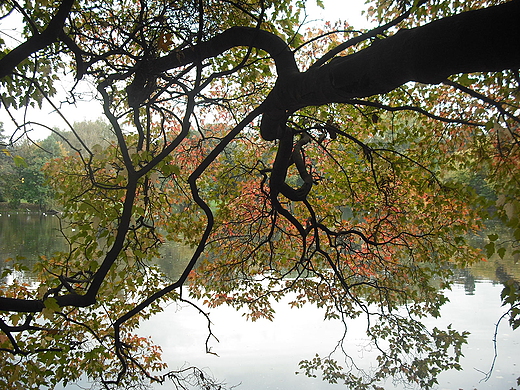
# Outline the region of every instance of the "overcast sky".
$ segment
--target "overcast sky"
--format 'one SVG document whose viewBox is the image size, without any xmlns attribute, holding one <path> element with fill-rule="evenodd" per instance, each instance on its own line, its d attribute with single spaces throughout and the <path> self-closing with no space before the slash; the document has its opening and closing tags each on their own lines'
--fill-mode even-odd
<svg viewBox="0 0 520 390">
<path fill-rule="evenodd" d="M 342 21 L 346 21 L 352 26 L 356 28 L 367 28 L 371 25 L 367 22 L 366 15 L 361 14 L 362 11 L 368 9 L 369 5 L 365 5 L 365 0 L 323 0 L 324 7 L 323 9 L 317 6 L 315 0 L 307 0 L 307 11 L 313 18 L 334 21 L 341 19 Z"/>
</svg>

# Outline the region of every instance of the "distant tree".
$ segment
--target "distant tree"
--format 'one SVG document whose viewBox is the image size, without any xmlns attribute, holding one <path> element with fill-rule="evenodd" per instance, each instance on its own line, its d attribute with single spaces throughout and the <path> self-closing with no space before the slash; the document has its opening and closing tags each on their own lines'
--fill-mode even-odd
<svg viewBox="0 0 520 390">
<path fill-rule="evenodd" d="M 45 209 L 52 197 L 42 167 L 52 159 L 63 156 L 63 151 L 60 147 L 58 142 L 51 136 L 46 139 L 37 143 L 27 140 L 20 140 L 13 144 L 5 138 L 5 148 L 2 149 L 2 153 L 0 169 L 2 186 L 2 194 L 5 201 L 9 201 L 12 206 L 18 206 L 21 201 L 38 204 L 43 211 Z"/>
<path fill-rule="evenodd" d="M 17 205 L 22 201 L 38 204 L 43 211 L 48 206 L 53 196 L 42 168 L 53 159 L 69 154 L 73 155 L 96 146 L 100 148 L 109 146 L 110 142 L 115 142 L 115 138 L 108 124 L 99 119 L 95 121 L 85 121 L 74 123 L 73 130 L 66 132 L 55 130 L 47 137 L 41 141 L 21 140 L 8 147 L 8 139 L 0 133 L 3 145 L 3 162 L 0 168 L 2 173 L 3 191 L 3 197 L 10 200 L 13 205 Z"/>
<path fill-rule="evenodd" d="M 75 73 L 64 100 L 75 103 L 82 99 L 79 84 L 95 85 L 108 123 L 107 144 L 98 144 L 79 126 L 70 124 L 65 132 L 55 132 L 73 152 L 48 164 L 45 170 L 68 219 L 70 251 L 46 258 L 33 269 L 38 287 L 29 286 L 12 267 L 13 283 L 0 286 L 0 349 L 4 357 L 0 387 L 32 388 L 74 382 L 83 376 L 106 388 L 133 388 L 147 382 L 173 381 L 178 386 L 188 383 L 207 389 L 221 387 L 196 369 L 167 371 L 156 346 L 132 333 L 141 321 L 161 310 L 167 301 L 206 302 L 211 308 L 223 304 L 245 309 L 249 319 L 274 318 L 271 301 L 295 292 L 293 307 L 309 302 L 326 309 L 326 319 L 368 319 L 367 334 L 380 356 L 372 372 L 361 371 L 348 355 L 340 365 L 332 356 L 301 361 L 301 369 L 311 376 L 320 370 L 326 380 L 358 389 L 374 388 L 388 376 L 431 389 L 440 371 L 457 368 L 467 334 L 450 328 L 427 330 L 421 321 L 426 316 L 438 316 L 453 268 L 466 266 L 483 256 L 466 241 L 467 234 L 477 231 L 489 208 L 481 207 L 476 193 L 454 178 L 453 171 L 494 172 L 485 178 L 498 199 L 498 213 L 506 218 L 516 238 L 520 240 L 518 161 L 520 64 L 519 35 L 520 1 L 417 2 L 379 0 L 367 11 L 382 25 L 370 31 L 358 31 L 339 23 L 304 33 L 300 27 L 302 2 L 193 0 L 122 2 L 118 0 L 20 3 L 10 0 L 0 4 L 4 16 L 22 16 L 21 45 L 6 47 L 0 59 L 1 102 L 21 132 L 45 121 L 31 110 L 47 104 L 65 116 L 56 93 L 59 80 Z M 195 249 L 175 279 L 167 278 L 153 262 L 164 240 L 179 240 Z M 510 307 L 512 324 L 519 315 L 516 284 L 503 295 Z M 495 254 L 494 239 L 486 252 Z"/>
<path fill-rule="evenodd" d="M 109 124 L 101 118 L 99 118 L 94 121 L 89 120 L 87 121 L 76 122 L 72 125 L 72 129 L 68 131 L 63 131 L 59 132 L 63 145 L 67 152 L 73 154 L 79 152 L 85 153 L 86 150 L 90 150 L 96 145 L 104 149 L 111 143 L 116 141 L 116 137 Z M 66 144 L 63 140 L 67 140 Z"/>
<path fill-rule="evenodd" d="M 7 185 L 6 178 L 9 173 L 8 172 L 10 167 L 8 155 L 9 153 L 7 148 L 8 144 L 8 140 L 4 132 L 3 125 L 0 121 L 0 202 L 6 201 L 6 189 Z"/>
</svg>

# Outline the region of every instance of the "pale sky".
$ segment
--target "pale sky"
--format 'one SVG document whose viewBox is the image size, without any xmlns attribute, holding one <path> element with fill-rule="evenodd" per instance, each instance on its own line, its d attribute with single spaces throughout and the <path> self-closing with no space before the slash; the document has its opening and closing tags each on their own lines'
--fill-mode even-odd
<svg viewBox="0 0 520 390">
<path fill-rule="evenodd" d="M 316 6 L 315 0 L 308 0 L 308 21 L 315 21 L 311 24 L 318 25 L 326 20 L 335 21 L 338 19 L 348 22 L 351 26 L 358 28 L 367 28 L 371 26 L 367 21 L 365 15 L 361 16 L 361 11 L 369 7 L 364 4 L 364 0 L 322 0 L 326 8 L 322 9 Z M 75 106 L 69 105 L 64 106 L 63 112 L 65 116 L 70 123 L 78 122 L 86 120 L 95 120 L 102 116 L 102 110 L 101 103 L 97 101 L 90 102 L 86 101 Z M 52 107 L 48 104 L 44 104 L 42 109 L 31 109 L 28 111 L 27 118 L 44 123 L 48 126 L 63 129 L 67 128 L 66 124 L 60 116 L 56 114 Z M 15 131 L 15 127 L 5 111 L 0 108 L 0 122 L 2 122 L 6 135 L 10 135 Z M 42 139 L 49 135 L 49 131 L 39 126 L 33 126 L 30 134 L 33 140 Z M 96 94 L 95 87 L 82 82 L 82 93 L 85 100 L 91 100 Z M 59 94 L 60 90 L 64 91 L 65 86 L 70 87 L 72 80 L 72 74 L 69 82 L 60 82 L 55 85 Z M 23 112 L 19 112 L 17 120 L 23 122 Z M 60 98 L 55 98 L 54 101 L 58 102 Z M 63 92 L 60 96 L 66 96 Z"/>
<path fill-rule="evenodd" d="M 362 11 L 368 9 L 369 5 L 365 4 L 365 0 L 323 0 L 324 8 L 322 9 L 316 6 L 316 0 L 307 0 L 307 12 L 315 19 L 320 19 L 332 21 L 339 19 L 346 21 L 353 27 L 358 28 L 368 28 L 372 25 L 367 21 L 366 16 L 361 14 Z"/>
</svg>

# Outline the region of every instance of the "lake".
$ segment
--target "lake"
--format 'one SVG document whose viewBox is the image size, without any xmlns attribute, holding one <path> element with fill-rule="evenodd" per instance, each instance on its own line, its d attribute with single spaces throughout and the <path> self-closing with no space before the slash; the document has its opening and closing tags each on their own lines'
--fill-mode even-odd
<svg viewBox="0 0 520 390">
<path fill-rule="evenodd" d="M 246 321 L 238 311 L 225 307 L 210 310 L 213 330 L 220 342 L 212 341 L 211 348 L 218 356 L 205 354 L 205 343 L 207 335 L 207 325 L 204 318 L 191 307 L 171 303 L 164 311 L 141 325 L 139 335 L 152 337 L 156 343 L 162 346 L 164 359 L 172 369 L 191 365 L 198 366 L 230 386 L 238 385 L 237 390 L 278 389 L 327 390 L 345 388 L 339 385 L 331 385 L 314 378 L 308 378 L 301 374 L 295 375 L 300 359 L 310 359 L 317 353 L 325 355 L 332 351 L 343 333 L 343 324 L 333 321 L 323 321 L 323 311 L 311 305 L 298 309 L 291 309 L 286 304 L 289 298 L 275 304 L 276 316 L 274 321 L 260 320 L 254 323 Z M 520 331 L 513 332 L 506 320 L 501 323 L 497 335 L 498 356 L 491 377 L 486 381 L 481 381 L 489 370 L 494 356 L 493 343 L 496 322 L 505 311 L 500 302 L 501 280 L 508 276 L 520 277 L 519 264 L 514 259 L 506 258 L 479 264 L 468 270 L 458 271 L 453 289 L 446 294 L 451 301 L 442 308 L 440 319 L 427 321 L 427 325 L 441 327 L 452 323 L 454 329 L 471 331 L 468 342 L 463 349 L 462 371 L 446 372 L 440 375 L 438 389 L 443 390 L 492 390 L 517 389 L 516 379 L 520 374 Z M 50 255 L 53 251 L 66 248 L 57 231 L 58 218 L 32 213 L 10 213 L 2 212 L 0 216 L 0 259 L 21 254 L 30 262 L 37 259 L 38 254 Z M 375 364 L 372 352 L 364 347 L 363 320 L 355 320 L 348 324 L 349 328 L 347 348 L 349 353 L 358 359 L 359 364 L 366 367 Z M 173 267 L 183 253 L 182 248 L 169 248 L 166 256 L 160 263 L 162 267 Z M 383 387 L 387 389 L 404 389 L 388 381 Z M 76 389 L 76 385 L 69 385 L 66 389 Z"/>
</svg>

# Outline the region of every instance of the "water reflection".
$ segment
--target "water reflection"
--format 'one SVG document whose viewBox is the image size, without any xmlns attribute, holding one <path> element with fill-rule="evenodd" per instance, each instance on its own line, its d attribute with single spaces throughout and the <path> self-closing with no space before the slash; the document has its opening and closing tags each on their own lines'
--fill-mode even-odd
<svg viewBox="0 0 520 390">
<path fill-rule="evenodd" d="M 141 326 L 140 333 L 144 336 L 152 336 L 155 342 L 163 347 L 165 360 L 172 369 L 190 365 L 206 368 L 217 378 L 231 385 L 241 384 L 238 390 L 269 389 L 307 389 L 326 390 L 344 388 L 325 383 L 320 380 L 294 374 L 300 360 L 312 358 L 316 353 L 327 355 L 343 335 L 343 325 L 335 321 L 323 321 L 323 311 L 310 305 L 297 309 L 290 309 L 287 304 L 288 298 L 274 304 L 277 314 L 274 322 L 263 320 L 254 323 L 248 322 L 234 309 L 223 307 L 211 311 L 214 333 L 221 342 L 212 341 L 212 348 L 220 357 L 206 354 L 204 345 L 207 335 L 207 324 L 202 316 L 192 308 L 173 304 Z M 441 319 L 429 321 L 428 326 L 445 326 L 452 323 L 455 329 L 471 331 L 468 344 L 464 349 L 463 372 L 444 372 L 439 379 L 439 390 L 515 389 L 516 379 L 520 374 L 518 366 L 518 352 L 520 345 L 520 332 L 513 332 L 505 321 L 500 327 L 497 336 L 499 356 L 492 376 L 488 382 L 479 382 L 490 367 L 493 356 L 493 339 L 496 322 L 504 312 L 500 299 L 501 283 L 511 278 L 520 279 L 520 266 L 512 255 L 477 264 L 472 269 L 455 271 L 455 287 L 446 294 L 451 301 L 441 309 Z M 29 266 L 41 255 L 51 256 L 54 251 L 66 249 L 66 243 L 58 232 L 59 218 L 35 213 L 2 213 L 0 217 L 0 260 L 19 255 L 26 257 Z M 349 322 L 348 352 L 367 367 L 374 363 L 373 354 L 366 346 L 363 321 L 357 320 Z M 164 257 L 157 262 L 165 272 L 171 276 L 178 275 L 191 253 L 191 249 L 178 245 L 165 246 Z M 403 389 L 389 382 L 383 385 L 387 389 Z M 74 389 L 75 384 L 66 388 Z M 0 269 L 5 265 L 0 261 Z"/>
<path fill-rule="evenodd" d="M 5 260 L 18 256 L 24 258 L 20 261 L 30 269 L 42 256 L 51 257 L 55 252 L 68 250 L 68 243 L 60 232 L 60 221 L 59 216 L 33 212 L 2 212 L 0 214 L 0 272 L 5 266 Z M 174 242 L 164 244 L 161 249 L 162 257 L 156 261 L 165 274 L 173 278 L 181 274 L 193 253 L 193 249 Z"/>
<path fill-rule="evenodd" d="M 324 311 L 311 305 L 298 309 L 289 309 L 288 298 L 274 304 L 277 313 L 274 321 L 261 320 L 254 323 L 248 322 L 234 309 L 223 307 L 211 311 L 210 317 L 213 324 L 213 332 L 220 342 L 212 341 L 211 348 L 219 357 L 206 354 L 204 343 L 207 336 L 207 326 L 203 318 L 191 306 L 171 305 L 164 311 L 142 325 L 139 332 L 144 336 L 152 336 L 155 342 L 162 346 L 165 360 L 171 368 L 193 365 L 207 368 L 214 376 L 230 385 L 240 384 L 237 390 L 278 389 L 326 390 L 344 389 L 344 386 L 325 383 L 318 378 L 308 378 L 301 374 L 295 375 L 300 360 L 312 358 L 317 352 L 325 356 L 332 351 L 343 334 L 343 326 L 337 321 L 323 321 Z M 520 332 L 513 332 L 506 322 L 501 325 L 497 334 L 498 359 L 491 378 L 485 382 L 480 382 L 491 365 L 494 353 L 493 342 L 496 320 L 505 312 L 500 303 L 501 285 L 488 281 L 475 280 L 473 294 L 467 294 L 465 284 L 458 284 L 446 294 L 451 301 L 441 309 L 441 318 L 426 322 L 427 327 L 445 327 L 451 323 L 455 329 L 471 331 L 468 342 L 464 348 L 463 371 L 448 371 L 440 375 L 438 389 L 443 390 L 507 390 L 516 387 L 516 379 L 520 374 L 518 367 L 518 352 L 520 345 Z M 367 341 L 364 335 L 365 323 L 359 319 L 349 322 L 346 349 L 361 367 L 368 368 L 375 363 L 375 353 L 366 347 Z M 404 386 L 389 381 L 383 385 L 385 389 L 405 390 Z"/>
<path fill-rule="evenodd" d="M 67 246 L 66 242 L 59 232 L 59 220 L 56 216 L 39 213 L 29 212 L 0 212 L 0 260 L 0 268 L 3 268 L 3 260 L 20 256 L 25 257 L 25 264 L 30 267 L 41 255 L 50 256 L 56 251 L 65 250 Z"/>
<path fill-rule="evenodd" d="M 468 339 L 468 344 L 463 348 L 464 358 L 460 361 L 464 370 L 459 372 L 455 371 L 443 373 L 439 378 L 440 389 L 489 390 L 504 389 L 502 390 L 516 389 L 516 378 L 520 375 L 518 355 L 520 344 L 520 332 L 514 332 L 504 320 L 498 329 L 497 338 L 498 355 L 496 364 L 489 381 L 482 381 L 491 366 L 494 353 L 493 346 L 493 339 L 497 321 L 506 310 L 501 306 L 500 293 L 503 286 L 497 282 L 477 280 L 475 284 L 474 296 L 466 294 L 464 285 L 456 285 L 447 295 L 450 300 L 441 310 L 441 317 L 437 320 L 429 322 L 435 326 L 445 326 L 452 324 L 454 329 L 466 330 L 471 333 Z"/>
<path fill-rule="evenodd" d="M 460 284 L 464 286 L 464 290 L 467 295 L 474 295 L 476 286 L 475 287 L 476 281 L 475 277 L 470 269 L 466 269 L 462 270 L 456 270 L 454 273 L 454 277 L 455 283 Z"/>
</svg>

